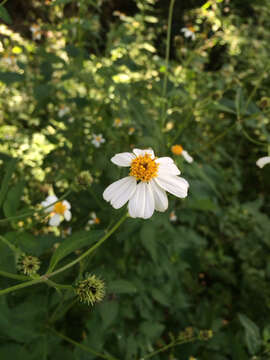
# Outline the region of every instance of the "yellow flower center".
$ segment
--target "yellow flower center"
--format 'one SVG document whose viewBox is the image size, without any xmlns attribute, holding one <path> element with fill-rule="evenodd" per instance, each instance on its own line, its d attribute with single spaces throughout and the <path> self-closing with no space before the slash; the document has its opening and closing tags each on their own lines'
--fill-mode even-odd
<svg viewBox="0 0 270 360">
<path fill-rule="evenodd" d="M 181 155 L 183 151 L 183 147 L 180 145 L 175 145 L 171 147 L 171 150 L 173 154 L 177 155 Z"/>
<path fill-rule="evenodd" d="M 153 159 L 152 160 L 150 154 L 146 154 L 143 156 L 139 156 L 132 160 L 131 167 L 129 175 L 134 177 L 138 180 L 144 181 L 147 182 L 151 180 L 153 178 L 157 176 L 158 168 L 159 163 L 158 165 Z"/>
<path fill-rule="evenodd" d="M 97 216 L 94 220 L 95 224 L 99 224 L 100 222 L 100 220 Z"/>
<path fill-rule="evenodd" d="M 65 212 L 67 208 L 66 205 L 65 206 L 62 202 L 58 202 L 54 204 L 54 208 L 53 212 L 57 214 L 64 215 Z"/>
</svg>

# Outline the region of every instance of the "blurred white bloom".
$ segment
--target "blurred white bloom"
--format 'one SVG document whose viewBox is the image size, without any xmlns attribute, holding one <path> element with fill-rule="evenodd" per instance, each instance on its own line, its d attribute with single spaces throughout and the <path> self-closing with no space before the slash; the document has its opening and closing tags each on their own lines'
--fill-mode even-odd
<svg viewBox="0 0 270 360">
<path fill-rule="evenodd" d="M 68 112 L 69 113 L 70 110 L 69 107 L 65 106 L 66 105 L 61 105 L 59 110 L 58 112 L 58 116 L 61 117 L 65 116 Z"/>
<path fill-rule="evenodd" d="M 98 224 L 100 223 L 100 219 L 97 217 L 95 212 L 91 212 L 90 217 L 91 215 L 91 218 L 88 222 L 89 225 Z"/>
<path fill-rule="evenodd" d="M 93 134 L 92 144 L 96 147 L 100 147 L 101 144 L 105 142 L 105 140 L 102 135 L 103 134 L 98 134 L 100 135 Z"/>
<path fill-rule="evenodd" d="M 128 135 L 132 135 L 135 131 L 135 128 L 134 127 L 130 127 L 128 131 Z"/>
<path fill-rule="evenodd" d="M 181 29 L 181 31 L 183 34 L 185 38 L 191 38 L 191 40 L 195 40 L 196 36 L 195 35 L 195 29 L 194 31 L 193 27 L 185 27 Z"/>
<path fill-rule="evenodd" d="M 129 215 L 134 218 L 142 218 L 146 219 L 151 217 L 155 210 L 163 212 L 168 208 L 168 200 L 166 191 L 180 198 L 186 198 L 189 185 L 186 180 L 178 176 L 180 172 L 172 159 L 168 157 L 163 157 L 159 158 L 155 157 L 153 150 L 149 149 L 142 150 L 138 149 L 134 149 L 132 153 L 125 152 L 125 153 L 116 154 L 111 160 L 116 165 L 124 167 L 130 167 L 130 171 L 128 176 L 113 183 L 105 189 L 103 196 L 106 201 L 110 202 L 112 206 L 116 209 L 120 208 L 128 202 L 128 207 Z"/>
<path fill-rule="evenodd" d="M 176 222 L 177 221 L 177 217 L 175 213 L 175 211 L 171 211 L 169 216 L 169 220 L 172 222 Z"/>
<path fill-rule="evenodd" d="M 270 156 L 266 156 L 261 158 L 260 158 L 256 161 L 256 165 L 261 168 L 263 168 L 266 164 L 270 163 Z"/>
<path fill-rule="evenodd" d="M 61 201 L 58 201 L 58 198 L 54 195 L 50 195 L 40 204 L 45 208 L 45 212 L 50 213 L 50 217 L 49 224 L 51 226 L 59 226 L 59 225 L 64 219 L 68 221 L 70 221 L 72 216 L 70 210 L 71 206 L 69 202 L 65 200 Z"/>
<path fill-rule="evenodd" d="M 193 162 L 193 158 L 191 157 L 187 151 L 185 151 L 181 145 L 173 145 L 171 148 L 172 153 L 176 155 L 180 155 L 184 157 L 183 158 L 189 163 L 192 163 Z"/>
<path fill-rule="evenodd" d="M 122 120 L 120 118 L 116 118 L 114 121 L 113 126 L 119 128 L 117 127 L 121 127 L 123 124 Z"/>
<path fill-rule="evenodd" d="M 15 64 L 16 62 L 15 57 L 12 55 L 4 54 L 4 56 L 2 58 L 2 64 L 3 62 L 6 66 L 10 66 Z"/>
<path fill-rule="evenodd" d="M 30 28 L 31 33 L 32 31 L 32 36 L 33 40 L 40 40 L 41 38 L 42 32 L 40 26 L 37 24 L 33 24 Z"/>
</svg>

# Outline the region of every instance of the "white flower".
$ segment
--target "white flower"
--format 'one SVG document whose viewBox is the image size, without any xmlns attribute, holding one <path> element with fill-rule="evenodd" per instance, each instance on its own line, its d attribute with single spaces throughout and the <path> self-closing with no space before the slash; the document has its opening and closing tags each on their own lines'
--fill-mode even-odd
<svg viewBox="0 0 270 360">
<path fill-rule="evenodd" d="M 112 206 L 116 209 L 120 208 L 128 202 L 128 207 L 129 215 L 134 218 L 142 218 L 146 219 L 151 217 L 155 210 L 163 212 L 168 208 L 168 200 L 166 191 L 180 198 L 186 198 L 189 185 L 186 180 L 178 176 L 181 173 L 171 158 L 167 157 L 156 158 L 152 149 L 141 150 L 135 148 L 132 153 L 125 152 L 125 153 L 116 154 L 111 160 L 116 165 L 130 168 L 129 176 L 123 178 L 113 183 L 105 189 L 103 196 L 106 201 L 110 202 Z"/>
<path fill-rule="evenodd" d="M 88 222 L 89 225 L 98 224 L 100 223 L 100 219 L 97 217 L 95 212 L 91 212 L 90 217 L 91 215 L 91 218 Z"/>
<path fill-rule="evenodd" d="M 193 161 L 193 159 L 186 150 L 185 151 L 181 145 L 173 145 L 171 148 L 172 153 L 176 155 L 180 155 L 184 157 L 183 158 L 189 163 L 192 163 Z"/>
<path fill-rule="evenodd" d="M 128 130 L 128 135 L 132 135 L 135 131 L 135 128 L 134 127 L 130 127 Z"/>
<path fill-rule="evenodd" d="M 191 38 L 191 40 L 195 40 L 195 36 L 196 38 L 194 31 L 195 30 L 191 27 L 185 27 L 181 29 L 181 31 L 183 34 L 185 38 Z"/>
<path fill-rule="evenodd" d="M 120 118 L 116 118 L 114 121 L 113 126 L 119 128 L 117 127 L 121 127 L 123 124 L 122 120 Z"/>
<path fill-rule="evenodd" d="M 31 33 L 32 31 L 32 36 L 33 40 L 40 40 L 41 38 L 42 33 L 41 30 L 40 26 L 37 24 L 33 24 L 30 28 Z"/>
<path fill-rule="evenodd" d="M 260 158 L 256 161 L 256 165 L 261 168 L 263 168 L 266 164 L 270 163 L 270 156 L 266 156 L 261 158 Z"/>
<path fill-rule="evenodd" d="M 97 135 L 93 134 L 92 144 L 96 147 L 100 147 L 101 144 L 105 142 L 105 140 L 102 135 L 102 134 Z"/>
<path fill-rule="evenodd" d="M 49 224 L 51 226 L 59 226 L 59 225 L 64 219 L 68 221 L 70 221 L 72 216 L 70 210 L 71 206 L 69 202 L 65 200 L 62 201 L 58 201 L 58 198 L 54 195 L 50 195 L 40 204 L 45 208 L 45 212 L 50 213 L 50 217 Z"/>
<path fill-rule="evenodd" d="M 58 110 L 58 115 L 60 118 L 64 116 L 70 111 L 69 107 L 65 106 L 66 105 L 61 105 L 59 111 Z"/>
<path fill-rule="evenodd" d="M 171 211 L 169 216 L 169 220 L 172 222 L 176 222 L 177 221 L 177 217 L 175 213 L 175 211 Z"/>
</svg>

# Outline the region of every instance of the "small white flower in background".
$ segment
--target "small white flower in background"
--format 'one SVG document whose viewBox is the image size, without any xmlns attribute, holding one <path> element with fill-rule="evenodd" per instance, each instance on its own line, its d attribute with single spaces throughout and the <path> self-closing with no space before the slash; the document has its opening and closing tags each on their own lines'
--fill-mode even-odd
<svg viewBox="0 0 270 360">
<path fill-rule="evenodd" d="M 194 28 L 190 26 L 191 27 L 184 27 L 180 29 L 182 30 L 180 30 L 183 34 L 185 38 L 191 38 L 191 40 L 195 40 L 196 36 L 195 37 L 195 32 Z"/>
<path fill-rule="evenodd" d="M 115 209 L 119 209 L 128 202 L 128 207 L 129 215 L 134 218 L 142 218 L 146 219 L 151 217 L 155 210 L 163 212 L 168 209 L 168 200 L 166 191 L 180 198 L 186 198 L 189 185 L 187 181 L 179 176 L 180 172 L 172 159 L 168 157 L 163 157 L 159 158 L 155 157 L 153 149 L 148 149 L 142 150 L 138 149 L 134 149 L 132 154 L 127 152 L 117 154 L 110 160 L 116 165 L 124 167 L 130 167 L 129 176 L 123 178 L 113 183 L 104 190 L 103 198 L 110 203 Z"/>
<path fill-rule="evenodd" d="M 66 105 L 61 105 L 59 110 L 58 112 L 58 116 L 61 117 L 65 116 L 66 114 L 70 112 L 70 111 L 69 107 L 65 106 Z"/>
<path fill-rule="evenodd" d="M 176 222 L 177 221 L 177 217 L 175 213 L 175 211 L 171 211 L 169 216 L 169 220 L 172 222 Z"/>
<path fill-rule="evenodd" d="M 93 134 L 92 144 L 96 147 L 100 147 L 101 144 L 105 142 L 105 140 L 102 135 L 103 134 L 98 134 L 100 135 Z"/>
<path fill-rule="evenodd" d="M 50 213 L 50 217 L 49 224 L 51 226 L 59 226 L 59 225 L 64 219 L 68 221 L 70 221 L 72 216 L 70 210 L 71 206 L 69 202 L 65 200 L 61 201 L 58 201 L 58 198 L 54 195 L 50 195 L 40 204 L 45 208 L 45 212 Z"/>
<path fill-rule="evenodd" d="M 32 36 L 33 40 L 40 40 L 41 38 L 42 32 L 40 26 L 37 24 L 33 24 L 30 28 L 31 33 L 32 31 Z"/>
<path fill-rule="evenodd" d="M 12 55 L 4 54 L 4 56 L 2 58 L 2 62 L 7 66 L 14 65 L 16 62 L 15 57 Z"/>
<path fill-rule="evenodd" d="M 123 123 L 121 119 L 120 118 L 116 118 L 114 121 L 113 126 L 119 128 L 117 127 L 122 127 Z"/>
<path fill-rule="evenodd" d="M 100 219 L 97 217 L 95 212 L 91 212 L 90 215 L 91 218 L 88 222 L 89 225 L 99 224 L 100 223 Z"/>
<path fill-rule="evenodd" d="M 135 128 L 134 127 L 130 127 L 128 131 L 128 135 L 132 135 L 135 131 Z"/>
<path fill-rule="evenodd" d="M 261 158 L 260 158 L 256 161 L 256 165 L 261 168 L 263 168 L 265 165 L 270 163 L 270 156 L 266 156 Z"/>
<path fill-rule="evenodd" d="M 185 151 L 181 145 L 173 145 L 171 148 L 172 153 L 175 155 L 179 155 L 183 156 L 183 157 L 188 163 L 192 163 L 193 162 L 193 158 L 191 157 L 187 151 Z"/>
</svg>

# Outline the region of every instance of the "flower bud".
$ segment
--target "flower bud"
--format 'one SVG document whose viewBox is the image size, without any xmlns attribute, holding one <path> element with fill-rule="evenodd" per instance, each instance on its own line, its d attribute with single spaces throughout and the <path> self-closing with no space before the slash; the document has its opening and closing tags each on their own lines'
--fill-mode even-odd
<svg viewBox="0 0 270 360">
<path fill-rule="evenodd" d="M 96 275 L 87 275 L 87 276 L 84 280 L 78 281 L 76 285 L 75 286 L 75 291 L 78 296 L 80 301 L 84 303 L 90 304 L 93 306 L 95 302 L 99 302 L 102 301 L 105 295 L 105 286 L 103 281 L 95 276 Z"/>
<path fill-rule="evenodd" d="M 81 171 L 77 177 L 76 176 L 75 182 L 75 186 L 78 190 L 81 189 L 85 189 L 93 183 L 93 178 L 90 173 L 89 171 Z"/>
</svg>

